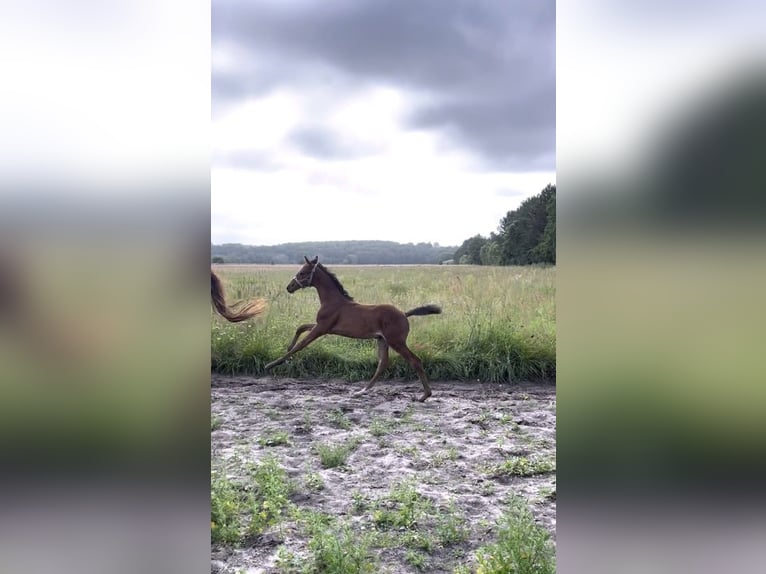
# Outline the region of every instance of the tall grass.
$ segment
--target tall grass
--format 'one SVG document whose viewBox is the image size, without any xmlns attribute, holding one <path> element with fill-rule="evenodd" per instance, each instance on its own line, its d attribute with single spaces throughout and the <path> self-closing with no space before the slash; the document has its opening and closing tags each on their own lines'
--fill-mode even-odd
<svg viewBox="0 0 766 574">
<path fill-rule="evenodd" d="M 555 378 L 555 267 L 407 266 L 354 267 L 331 266 L 347 290 L 359 303 L 391 303 L 404 310 L 430 303 L 439 304 L 444 312 L 440 315 L 410 318 L 409 346 L 422 359 L 430 379 L 477 380 L 489 382 Z M 254 297 L 266 297 L 269 306 L 265 314 L 244 324 L 232 325 L 217 317 L 212 321 L 212 370 L 223 373 L 264 374 L 263 366 L 283 354 L 298 325 L 314 321 L 319 302 L 316 291 L 311 288 L 289 295 L 284 288 L 298 269 L 297 266 L 218 266 L 215 271 L 222 277 L 229 301 Z M 273 374 L 294 377 L 325 377 L 357 381 L 371 378 L 377 363 L 376 347 L 373 342 L 326 336 L 297 354 L 287 363 L 276 368 Z M 392 351 L 392 360 L 385 376 L 394 379 L 415 379 L 415 374 L 407 363 Z"/>
</svg>

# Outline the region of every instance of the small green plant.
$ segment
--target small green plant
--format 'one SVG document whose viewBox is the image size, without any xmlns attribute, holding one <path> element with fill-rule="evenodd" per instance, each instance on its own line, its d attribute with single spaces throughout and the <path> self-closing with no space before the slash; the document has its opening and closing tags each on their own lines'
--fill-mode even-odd
<svg viewBox="0 0 766 574">
<path fill-rule="evenodd" d="M 427 530 L 423 529 L 422 531 L 416 530 L 405 530 L 399 534 L 399 542 L 398 546 L 402 546 L 411 549 L 421 550 L 427 552 L 431 552 L 434 548 L 435 544 L 435 540 Z"/>
<path fill-rule="evenodd" d="M 211 417 L 211 432 L 221 428 L 221 427 L 223 423 L 223 419 L 220 417 L 215 415 Z"/>
<path fill-rule="evenodd" d="M 432 456 L 431 462 L 431 466 L 437 468 L 445 465 L 449 461 L 454 461 L 459 458 L 459 454 L 456 448 L 451 447 L 445 451 L 437 452 Z"/>
<path fill-rule="evenodd" d="M 493 482 L 487 481 L 482 483 L 479 490 L 482 496 L 492 496 L 496 491 L 496 486 Z"/>
<path fill-rule="evenodd" d="M 339 445 L 319 444 L 315 448 L 323 468 L 334 468 L 339 467 L 345 464 L 348 457 L 359 445 L 359 441 L 356 438 Z"/>
<path fill-rule="evenodd" d="M 491 414 L 486 410 L 482 410 L 479 415 L 470 419 L 470 422 L 477 424 L 480 428 L 485 429 L 490 425 Z"/>
<path fill-rule="evenodd" d="M 214 543 L 231 545 L 236 543 L 240 540 L 242 523 L 241 514 L 243 510 L 243 501 L 240 489 L 226 477 L 214 471 L 211 475 L 211 542 Z"/>
<path fill-rule="evenodd" d="M 251 519 L 246 532 L 251 535 L 261 534 L 266 528 L 275 524 L 280 521 L 285 507 L 289 501 L 288 497 L 294 488 L 288 479 L 286 471 L 281 467 L 276 459 L 272 457 L 268 457 L 255 467 L 252 473 L 254 491 L 251 501 Z"/>
<path fill-rule="evenodd" d="M 335 523 L 335 518 L 331 515 L 320 511 L 316 511 L 308 508 L 294 508 L 293 517 L 300 526 L 301 530 L 308 536 L 311 537 L 326 530 Z"/>
<path fill-rule="evenodd" d="M 311 492 L 318 492 L 324 489 L 325 485 L 321 475 L 315 472 L 309 472 L 304 478 L 304 484 L 307 490 Z"/>
<path fill-rule="evenodd" d="M 426 556 L 420 552 L 410 549 L 408 549 L 405 554 L 405 560 L 412 566 L 416 569 L 420 571 L 425 570 L 428 566 L 428 560 Z"/>
<path fill-rule="evenodd" d="M 477 574 L 504 574 L 508 573 L 529 574 L 555 574 L 555 553 L 548 531 L 537 525 L 525 504 L 521 499 L 514 497 L 509 502 L 509 506 L 498 524 L 497 542 L 479 548 L 476 554 Z"/>
<path fill-rule="evenodd" d="M 281 446 L 285 445 L 289 446 L 291 443 L 289 434 L 284 431 L 272 431 L 258 438 L 258 444 L 263 447 Z"/>
<path fill-rule="evenodd" d="M 341 409 L 335 409 L 327 413 L 327 418 L 330 423 L 337 428 L 347 430 L 352 427 L 352 422 L 345 414 Z"/>
<path fill-rule="evenodd" d="M 502 413 L 499 419 L 498 418 L 499 422 L 503 425 L 514 424 L 516 423 L 513 423 L 513 415 L 509 413 Z"/>
<path fill-rule="evenodd" d="M 351 509 L 353 514 L 362 514 L 369 506 L 369 502 L 368 498 L 357 490 L 353 490 L 351 494 L 352 502 Z"/>
<path fill-rule="evenodd" d="M 301 427 L 304 432 L 309 433 L 313 432 L 314 424 L 310 412 L 305 411 L 302 418 L 302 425 Z"/>
<path fill-rule="evenodd" d="M 309 540 L 308 547 L 310 552 L 311 572 L 327 574 L 372 574 L 378 571 L 374 558 L 370 551 L 371 541 L 369 536 L 361 536 L 356 533 L 347 525 L 333 526 L 318 532 Z"/>
<path fill-rule="evenodd" d="M 555 465 L 550 461 L 543 459 L 532 460 L 524 456 L 512 457 L 502 463 L 492 466 L 487 469 L 488 474 L 493 477 L 509 476 L 526 477 L 549 473 L 555 471 Z"/>
<path fill-rule="evenodd" d="M 389 421 L 379 418 L 375 418 L 370 421 L 369 427 L 369 431 L 373 436 L 380 437 L 384 436 L 388 434 L 392 431 L 394 425 Z"/>
<path fill-rule="evenodd" d="M 303 571 L 303 560 L 297 555 L 283 545 L 277 550 L 277 554 L 275 562 L 275 567 L 280 574 L 301 574 Z"/>
<path fill-rule="evenodd" d="M 461 516 L 453 503 L 450 504 L 446 511 L 441 513 L 437 519 L 436 536 L 440 544 L 444 547 L 455 545 L 468 540 L 470 533 L 465 519 Z"/>
<path fill-rule="evenodd" d="M 432 503 L 417 492 L 414 485 L 410 482 L 403 482 L 394 486 L 389 494 L 385 499 L 378 501 L 376 509 L 372 512 L 372 521 L 379 528 L 397 528 L 412 529 L 423 516 L 429 515 L 433 507 Z"/>
<path fill-rule="evenodd" d="M 402 456 L 408 456 L 414 460 L 418 460 L 420 457 L 420 450 L 417 446 L 413 445 L 409 445 L 405 446 L 401 445 L 396 445 L 398 446 L 394 446 L 394 451 L 398 454 Z"/>
</svg>

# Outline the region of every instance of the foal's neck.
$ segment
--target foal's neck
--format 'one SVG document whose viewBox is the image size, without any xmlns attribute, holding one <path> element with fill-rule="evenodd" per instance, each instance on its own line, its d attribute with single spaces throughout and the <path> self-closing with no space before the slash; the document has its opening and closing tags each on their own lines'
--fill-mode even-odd
<svg viewBox="0 0 766 574">
<path fill-rule="evenodd" d="M 317 291 L 321 303 L 340 302 L 347 302 L 348 300 L 338 288 L 329 276 L 322 270 L 318 268 L 313 284 Z"/>
</svg>

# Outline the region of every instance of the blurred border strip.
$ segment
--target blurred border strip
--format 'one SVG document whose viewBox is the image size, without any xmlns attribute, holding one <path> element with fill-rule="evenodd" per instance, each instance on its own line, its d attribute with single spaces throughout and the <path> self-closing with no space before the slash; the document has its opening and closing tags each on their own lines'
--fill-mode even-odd
<svg viewBox="0 0 766 574">
<path fill-rule="evenodd" d="M 17 571 L 19 562 L 58 572 L 88 572 L 88 553 L 116 572 L 172 570 L 207 572 L 209 567 L 209 310 L 207 287 L 209 248 L 210 2 L 195 0 L 122 0 L 115 2 L 32 0 L 4 7 L 0 28 L 3 71 L 0 147 L 0 458 L 3 467 L 1 538 L 13 541 L 13 552 L 1 552 L 0 570 Z M 67 553 L 59 541 L 72 539 Z"/>
<path fill-rule="evenodd" d="M 766 319 L 766 203 L 763 158 L 766 140 L 766 7 L 757 2 L 557 2 L 557 133 L 558 231 L 557 340 L 558 398 L 558 567 L 561 572 L 609 572 L 624 570 L 719 572 L 722 556 L 732 559 L 725 570 L 758 570 L 766 555 L 760 540 L 766 516 L 762 491 L 766 453 L 766 369 L 762 360 Z"/>
</svg>

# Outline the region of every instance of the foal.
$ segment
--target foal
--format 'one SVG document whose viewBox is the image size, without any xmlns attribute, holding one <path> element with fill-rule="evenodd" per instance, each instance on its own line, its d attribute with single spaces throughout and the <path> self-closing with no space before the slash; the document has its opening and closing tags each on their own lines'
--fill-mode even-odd
<svg viewBox="0 0 766 574">
<path fill-rule="evenodd" d="M 351 338 L 363 339 L 376 338 L 378 348 L 378 366 L 372 378 L 363 389 L 355 392 L 354 397 L 363 394 L 371 389 L 389 363 L 389 346 L 401 355 L 416 371 L 424 389 L 423 395 L 416 400 L 424 402 L 432 393 L 420 359 L 407 347 L 406 342 L 409 331 L 409 316 L 437 314 L 442 310 L 436 305 L 426 305 L 404 312 L 389 304 L 377 305 L 365 305 L 356 303 L 343 287 L 337 277 L 318 262 L 318 256 L 311 261 L 304 257 L 305 263 L 286 287 L 289 294 L 306 287 L 315 287 L 321 300 L 315 323 L 304 324 L 298 327 L 285 355 L 266 365 L 265 369 L 270 370 L 320 337 L 329 334 L 333 334 Z M 298 343 L 298 338 L 306 331 L 310 332 Z"/>
</svg>

